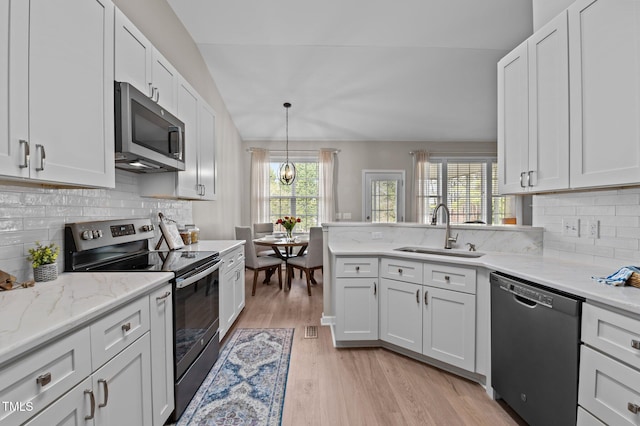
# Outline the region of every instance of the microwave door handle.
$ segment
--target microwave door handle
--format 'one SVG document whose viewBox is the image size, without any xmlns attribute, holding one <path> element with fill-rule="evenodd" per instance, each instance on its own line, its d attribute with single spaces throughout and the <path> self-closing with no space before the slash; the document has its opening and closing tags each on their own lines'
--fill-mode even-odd
<svg viewBox="0 0 640 426">
<path fill-rule="evenodd" d="M 171 152 L 175 158 L 180 159 L 180 161 L 183 157 L 183 147 L 182 128 L 179 126 L 169 126 L 168 131 L 169 129 L 169 134 L 173 133 L 177 133 L 178 137 L 178 151 L 176 152 Z"/>
</svg>

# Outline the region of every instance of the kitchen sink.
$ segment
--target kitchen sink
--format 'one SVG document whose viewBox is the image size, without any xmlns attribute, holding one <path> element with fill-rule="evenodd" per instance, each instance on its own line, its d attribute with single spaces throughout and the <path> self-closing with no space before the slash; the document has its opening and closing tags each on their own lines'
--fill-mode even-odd
<svg viewBox="0 0 640 426">
<path fill-rule="evenodd" d="M 400 247 L 393 250 L 399 251 L 413 253 L 448 256 L 452 257 L 473 258 L 477 258 L 482 256 L 485 254 L 480 252 L 466 251 L 447 249 L 442 249 L 419 247 Z"/>
</svg>

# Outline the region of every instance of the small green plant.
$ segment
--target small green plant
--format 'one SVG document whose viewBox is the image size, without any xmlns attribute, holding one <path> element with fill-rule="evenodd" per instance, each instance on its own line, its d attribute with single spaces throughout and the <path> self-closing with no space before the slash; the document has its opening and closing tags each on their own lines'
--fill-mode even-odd
<svg viewBox="0 0 640 426">
<path fill-rule="evenodd" d="M 47 246 L 43 246 L 40 242 L 36 242 L 36 247 L 28 250 L 29 254 L 28 259 L 32 264 L 33 268 L 36 268 L 42 265 L 55 263 L 57 258 L 59 254 L 59 247 L 54 243 L 52 243 Z"/>
</svg>

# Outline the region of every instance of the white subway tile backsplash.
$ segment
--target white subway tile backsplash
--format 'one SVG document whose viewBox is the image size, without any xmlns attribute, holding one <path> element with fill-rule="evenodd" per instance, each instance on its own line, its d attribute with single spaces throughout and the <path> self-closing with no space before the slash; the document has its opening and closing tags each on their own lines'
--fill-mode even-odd
<svg viewBox="0 0 640 426">
<path fill-rule="evenodd" d="M 45 244 L 55 242 L 63 251 L 64 223 L 99 220 L 114 218 L 148 217 L 156 224 L 158 211 L 182 224 L 193 223 L 192 203 L 188 201 L 144 198 L 139 195 L 138 178 L 136 174 L 116 170 L 116 189 L 68 188 L 59 189 L 34 185 L 0 184 L 0 270 L 13 274 L 21 281 L 32 279 L 32 271 L 27 259 L 28 249 L 34 246 L 37 240 Z M 64 261 L 62 253 L 58 260 L 59 268 L 62 273 Z"/>
<path fill-rule="evenodd" d="M 571 193 L 536 195 L 533 199 L 533 225 L 544 228 L 543 250 L 544 255 L 567 260 L 595 263 L 605 266 L 619 267 L 632 261 L 640 264 L 640 187 L 624 189 Z M 581 224 L 580 237 L 570 237 L 562 234 L 562 227 L 558 225 L 564 216 L 579 219 Z M 589 236 L 587 224 L 595 220 L 600 222 L 599 238 L 595 239 Z"/>
</svg>

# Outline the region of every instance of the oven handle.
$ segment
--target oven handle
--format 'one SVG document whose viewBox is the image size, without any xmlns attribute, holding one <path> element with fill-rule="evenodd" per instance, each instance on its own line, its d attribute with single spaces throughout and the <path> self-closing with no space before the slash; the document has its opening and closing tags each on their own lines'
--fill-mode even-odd
<svg viewBox="0 0 640 426">
<path fill-rule="evenodd" d="M 219 259 L 215 264 L 203 270 L 198 272 L 198 268 L 191 273 L 184 276 L 176 279 L 176 288 L 181 289 L 190 285 L 198 281 L 204 277 L 219 269 L 220 265 Z"/>
</svg>

